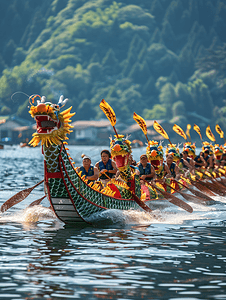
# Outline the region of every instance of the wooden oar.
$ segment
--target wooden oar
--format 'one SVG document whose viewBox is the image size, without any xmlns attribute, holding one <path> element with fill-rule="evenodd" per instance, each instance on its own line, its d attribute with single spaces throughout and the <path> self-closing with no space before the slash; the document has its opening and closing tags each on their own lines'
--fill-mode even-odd
<svg viewBox="0 0 226 300">
<path fill-rule="evenodd" d="M 154 184 L 150 182 L 148 182 L 144 180 L 147 184 L 153 187 L 163 195 L 165 199 L 166 199 L 171 203 L 191 213 L 193 212 L 193 208 L 188 204 L 182 200 L 173 195 L 168 193 L 169 192 L 164 191 L 159 188 Z"/>
<path fill-rule="evenodd" d="M 188 187 L 180 182 L 181 181 L 175 181 L 182 186 L 187 189 L 197 197 L 201 199 L 203 201 L 215 201 L 215 200 L 208 196 L 204 194 L 199 191 L 192 189 L 194 188 Z"/>
<path fill-rule="evenodd" d="M 202 191 L 208 195 L 211 196 L 215 196 L 217 195 L 213 193 L 210 189 L 205 186 L 207 185 L 203 185 L 202 182 L 203 181 L 192 181 L 191 179 L 191 184 L 193 185 L 198 189 Z"/>
<path fill-rule="evenodd" d="M 203 199 L 198 197 L 195 198 L 195 197 L 189 194 L 187 194 L 173 187 L 165 182 L 166 186 L 167 186 L 172 189 L 178 193 L 182 196 L 188 201 L 201 204 L 206 204 L 206 200 Z"/>
<path fill-rule="evenodd" d="M 203 187 L 204 186 L 214 193 L 220 195 L 220 196 L 224 196 L 224 194 L 221 189 L 218 188 L 217 185 L 209 182 L 203 181 L 197 178 L 199 185 L 200 183 Z"/>
<path fill-rule="evenodd" d="M 3 212 L 7 211 L 8 209 L 22 201 L 31 193 L 33 189 L 45 181 L 43 180 L 41 181 L 33 186 L 34 187 L 31 187 L 19 192 L 13 196 L 4 203 L 2 205 L 0 210 Z"/>
<path fill-rule="evenodd" d="M 33 207 L 31 206 L 39 205 L 46 196 L 43 196 L 43 197 L 32 202 L 28 207 Z"/>
</svg>

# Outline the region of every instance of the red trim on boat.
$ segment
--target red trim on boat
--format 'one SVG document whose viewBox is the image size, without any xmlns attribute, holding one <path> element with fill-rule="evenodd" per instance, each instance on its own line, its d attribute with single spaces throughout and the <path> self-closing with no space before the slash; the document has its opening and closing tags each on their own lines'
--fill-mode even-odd
<svg viewBox="0 0 226 300">
<path fill-rule="evenodd" d="M 62 173 L 61 172 L 57 172 L 53 173 L 46 172 L 46 175 L 47 179 L 52 178 L 62 178 Z"/>
</svg>

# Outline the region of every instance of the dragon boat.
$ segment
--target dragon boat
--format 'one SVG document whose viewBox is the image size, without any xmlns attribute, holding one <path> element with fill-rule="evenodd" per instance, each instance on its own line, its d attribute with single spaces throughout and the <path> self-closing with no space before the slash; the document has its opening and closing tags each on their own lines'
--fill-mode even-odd
<svg viewBox="0 0 226 300">
<path fill-rule="evenodd" d="M 116 133 L 115 137 L 111 139 L 110 145 L 111 155 L 116 164 L 120 174 L 119 180 L 111 179 L 105 187 L 98 182 L 89 182 L 76 166 L 68 152 L 67 144 L 66 140 L 68 140 L 67 134 L 72 133 L 71 118 L 76 113 L 71 113 L 71 107 L 61 112 L 61 108 L 66 104 L 67 100 L 62 95 L 57 105 L 47 101 L 44 96 L 34 95 L 29 98 L 30 106 L 30 115 L 35 119 L 37 128 L 29 144 L 34 147 L 41 143 L 44 160 L 44 180 L 32 187 L 18 193 L 5 202 L 1 207 L 2 212 L 26 198 L 31 191 L 38 185 L 44 181 L 44 191 L 57 218 L 66 224 L 72 224 L 85 223 L 92 224 L 95 222 L 97 215 L 109 210 L 115 209 L 120 210 L 144 210 L 152 213 L 149 204 L 155 200 L 165 200 L 191 213 L 193 210 L 191 206 L 182 200 L 172 194 L 177 193 L 183 195 L 186 200 L 193 201 L 191 195 L 184 195 L 181 191 L 183 187 L 188 188 L 189 182 L 182 179 L 181 184 L 175 189 L 174 181 L 163 184 L 157 182 L 153 184 L 149 182 L 141 181 L 139 172 L 136 172 L 137 168 L 132 168 L 131 164 L 131 142 L 122 135 L 118 134 L 114 126 L 116 122 L 116 118 L 112 109 L 104 100 L 101 101 L 100 107 L 109 119 Z M 163 153 L 161 145 L 154 141 L 149 141 L 146 149 L 146 153 L 150 161 L 154 161 L 157 172 L 162 165 Z M 179 157 L 179 150 L 174 144 L 166 150 L 173 155 L 176 162 Z M 202 201 L 208 201 L 212 199 L 197 191 L 193 191 L 194 195 L 202 197 Z M 34 201 L 35 205 L 44 199 L 44 197 Z M 200 175 L 204 177 L 202 173 Z"/>
<path fill-rule="evenodd" d="M 76 113 L 71 113 L 71 107 L 60 113 L 60 109 L 67 102 L 61 97 L 57 105 L 45 101 L 45 97 L 35 95 L 30 102 L 31 106 L 29 112 L 36 122 L 38 128 L 29 144 L 35 147 L 41 142 L 44 159 L 44 185 L 45 193 L 57 217 L 66 224 L 81 222 L 91 223 L 96 213 L 100 213 L 108 209 L 118 209 L 122 210 L 139 209 L 142 204 L 137 204 L 138 199 L 134 200 L 134 195 L 131 193 L 127 184 L 114 180 L 106 188 L 101 188 L 99 184 L 87 181 L 75 168 L 72 159 L 68 153 L 67 142 L 67 134 L 72 132 L 70 123 L 72 116 Z M 131 149 L 129 144 L 120 136 L 117 141 L 113 140 L 111 143 L 114 150 L 116 159 L 117 159 L 117 149 L 120 153 L 118 159 L 123 165 L 127 163 Z M 32 104 L 38 96 L 37 105 Z M 125 166 L 124 170 L 125 176 L 128 176 L 127 171 Z"/>
<path fill-rule="evenodd" d="M 112 139 L 110 144 L 111 154 L 120 172 L 121 181 L 113 179 L 108 183 L 106 187 L 102 187 L 98 182 L 89 182 L 81 174 L 75 166 L 73 161 L 68 152 L 67 143 L 67 134 L 72 133 L 71 118 L 76 113 L 71 113 L 71 107 L 61 112 L 60 110 L 68 100 L 60 97 L 58 104 L 54 104 L 47 102 L 44 96 L 35 95 L 30 97 L 30 115 L 35 119 L 37 128 L 29 144 L 34 147 L 41 143 L 44 160 L 44 190 L 52 208 L 58 218 L 63 222 L 67 224 L 78 223 L 92 223 L 96 215 L 110 209 L 127 210 L 138 210 L 142 209 L 151 212 L 151 210 L 147 204 L 146 193 L 142 190 L 139 177 L 130 168 L 129 161 L 132 150 L 131 151 L 130 141 L 122 135 L 117 135 Z M 163 198 L 162 194 L 152 187 L 147 184 L 151 200 L 161 198 Z"/>
</svg>

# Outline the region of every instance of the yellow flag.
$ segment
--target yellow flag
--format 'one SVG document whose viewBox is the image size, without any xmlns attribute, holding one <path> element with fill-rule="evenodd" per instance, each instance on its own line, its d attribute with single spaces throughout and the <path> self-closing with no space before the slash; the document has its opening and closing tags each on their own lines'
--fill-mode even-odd
<svg viewBox="0 0 226 300">
<path fill-rule="evenodd" d="M 137 115 L 134 111 L 133 118 L 138 124 L 142 130 L 145 135 L 147 135 L 147 128 L 145 120 L 141 117 L 141 116 Z"/>
<path fill-rule="evenodd" d="M 220 138 L 224 138 L 224 133 L 218 124 L 216 124 L 215 128 L 216 132 L 220 135 Z"/>
<path fill-rule="evenodd" d="M 206 129 L 206 135 L 211 141 L 215 142 L 216 140 L 211 130 L 209 124 Z"/>
<path fill-rule="evenodd" d="M 175 124 L 174 123 L 173 129 L 175 132 L 181 136 L 186 140 L 187 140 L 187 136 L 186 135 L 181 127 Z"/>
<path fill-rule="evenodd" d="M 169 138 L 166 132 L 165 131 L 157 121 L 154 121 L 154 122 L 153 126 L 156 131 L 166 139 L 170 139 Z"/>
<path fill-rule="evenodd" d="M 191 139 L 190 134 L 191 125 L 189 124 L 187 124 L 186 134 L 189 138 L 190 139 Z"/>
<path fill-rule="evenodd" d="M 193 127 L 195 131 L 199 134 L 201 141 L 202 139 L 202 137 L 200 129 L 198 125 L 194 124 L 194 127 Z"/>
<path fill-rule="evenodd" d="M 116 116 L 114 111 L 110 105 L 103 99 L 102 100 L 99 105 L 101 109 L 105 114 L 106 116 L 109 120 L 112 126 L 114 127 L 116 123 Z"/>
</svg>

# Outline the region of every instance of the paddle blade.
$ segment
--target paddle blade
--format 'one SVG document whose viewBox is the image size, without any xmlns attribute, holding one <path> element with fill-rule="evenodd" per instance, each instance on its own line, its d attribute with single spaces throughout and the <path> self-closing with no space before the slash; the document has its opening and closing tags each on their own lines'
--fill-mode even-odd
<svg viewBox="0 0 226 300">
<path fill-rule="evenodd" d="M 151 212 L 153 211 L 142 201 L 133 193 L 133 198 L 140 207 L 146 211 L 150 213 Z"/>
<path fill-rule="evenodd" d="M 193 208 L 188 204 L 182 200 L 167 192 L 158 188 L 156 185 L 153 185 L 153 187 L 155 187 L 164 197 L 166 199 L 171 203 L 189 212 L 190 213 L 192 213 L 193 212 Z"/>
<path fill-rule="evenodd" d="M 199 134 L 201 141 L 202 139 L 201 131 L 198 125 L 194 124 L 194 125 L 193 129 Z"/>
<path fill-rule="evenodd" d="M 153 126 L 156 131 L 157 132 L 161 135 L 166 139 L 169 139 L 168 135 L 162 127 L 157 121 L 154 121 L 154 122 Z"/>
<path fill-rule="evenodd" d="M 191 125 L 189 124 L 187 124 L 186 134 L 189 138 L 190 139 L 191 139 L 190 134 Z"/>
<path fill-rule="evenodd" d="M 103 101 L 101 101 L 99 106 L 106 116 L 110 122 L 113 127 L 115 126 L 116 122 L 116 116 L 114 111 L 110 105 L 103 99 L 101 100 Z"/>
<path fill-rule="evenodd" d="M 163 191 L 161 191 L 161 192 L 166 199 L 171 203 L 187 211 L 187 212 L 191 213 L 193 212 L 193 208 L 188 204 L 182 200 L 178 198 L 173 195 Z"/>
<path fill-rule="evenodd" d="M 19 192 L 13 196 L 4 203 L 2 204 L 1 208 L 1 212 L 5 212 L 6 211 L 13 206 L 19 203 L 25 199 L 30 193 L 32 190 L 32 188 L 30 188 Z"/>
<path fill-rule="evenodd" d="M 137 123 L 140 127 L 144 134 L 147 135 L 147 128 L 145 120 L 141 117 L 141 116 L 137 115 L 134 111 L 133 118 Z"/>
<path fill-rule="evenodd" d="M 215 142 L 216 140 L 211 130 L 209 124 L 206 129 L 206 135 L 211 141 Z"/>
<path fill-rule="evenodd" d="M 220 138 L 224 138 L 224 133 L 218 124 L 216 124 L 215 128 L 216 132 L 220 135 Z"/>
<path fill-rule="evenodd" d="M 205 205 L 206 203 L 207 202 L 202 200 L 202 199 L 195 197 L 192 195 L 186 193 L 180 192 L 180 193 L 186 200 L 194 203 L 199 204 Z"/>
<path fill-rule="evenodd" d="M 175 124 L 174 123 L 173 129 L 177 134 L 181 136 L 186 140 L 187 140 L 187 136 L 186 135 L 181 127 Z"/>
<path fill-rule="evenodd" d="M 34 188 L 41 184 L 44 180 L 41 181 L 32 187 L 19 192 L 13 196 L 4 203 L 2 205 L 0 210 L 3 212 L 7 211 L 8 209 L 24 200 L 31 192 Z"/>
<path fill-rule="evenodd" d="M 189 190 L 192 192 L 190 193 L 192 193 L 203 201 L 214 201 L 212 198 L 202 193 L 201 192 L 190 188 Z"/>
<path fill-rule="evenodd" d="M 192 181 L 192 184 L 198 189 L 210 196 L 216 196 L 210 189 L 203 185 L 202 186 L 202 182 L 199 181 L 199 182 Z"/>
<path fill-rule="evenodd" d="M 32 202 L 28 207 L 33 207 L 31 206 L 39 205 L 46 196 L 43 196 L 43 197 Z"/>
</svg>

